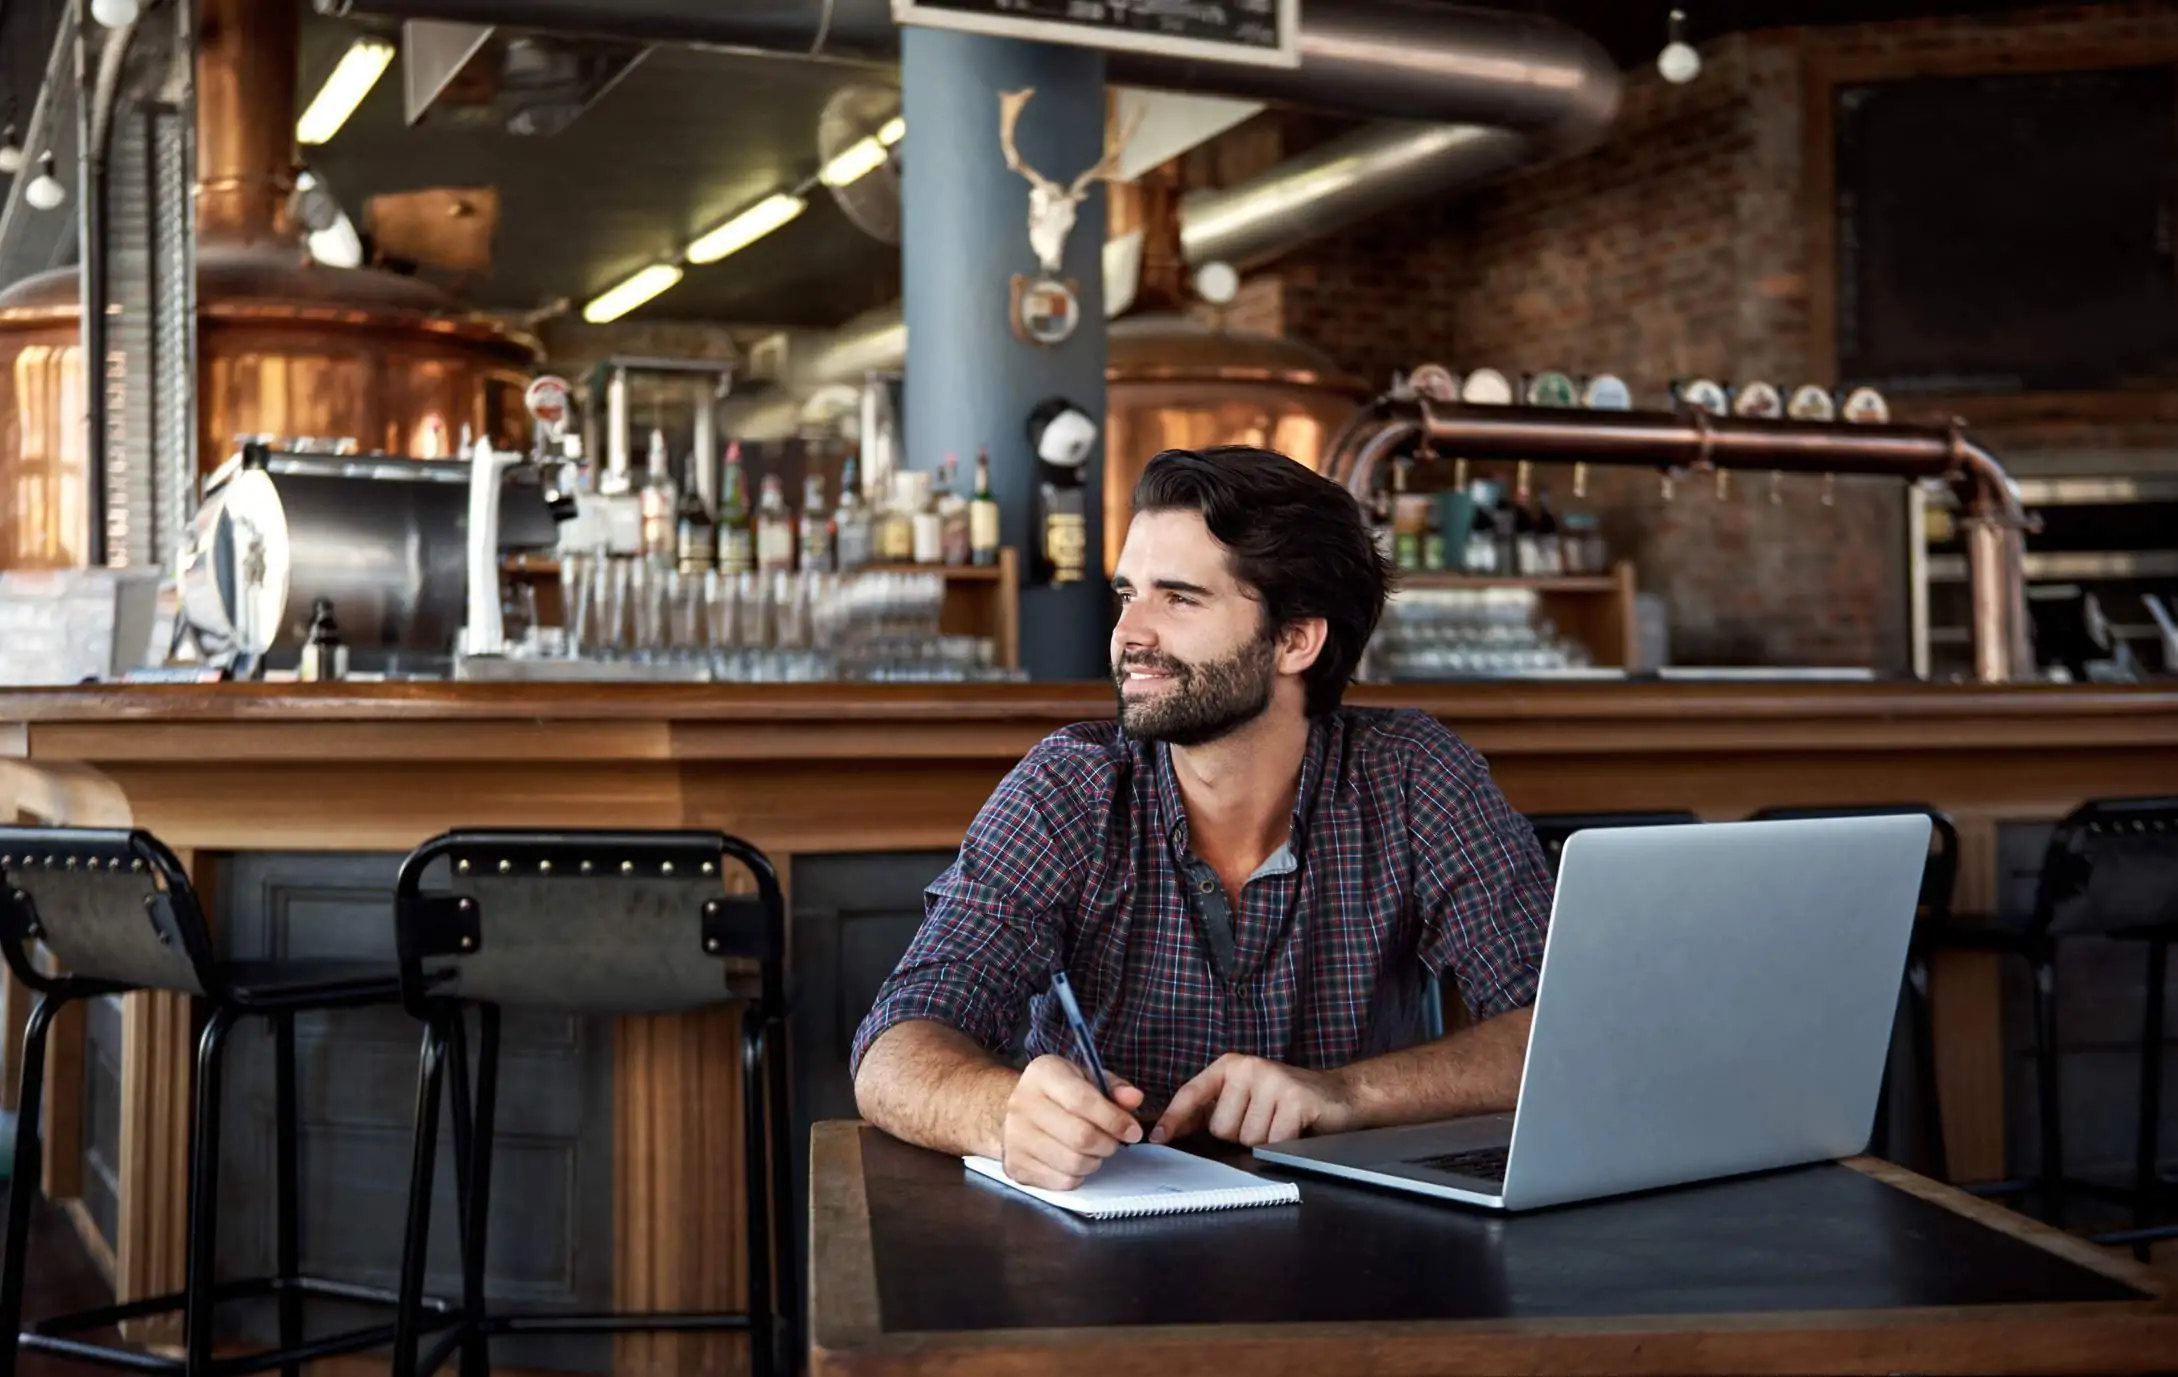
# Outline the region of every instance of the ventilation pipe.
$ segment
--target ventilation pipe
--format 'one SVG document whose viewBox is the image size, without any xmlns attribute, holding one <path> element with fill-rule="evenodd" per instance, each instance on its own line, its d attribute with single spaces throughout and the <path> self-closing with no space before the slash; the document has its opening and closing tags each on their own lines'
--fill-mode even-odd
<svg viewBox="0 0 2178 1377">
<path fill-rule="evenodd" d="M 1621 78 L 1606 52 L 1587 35 L 1537 15 L 1391 0 L 1344 0 L 1303 9 L 1298 68 L 1229 64 L 1123 51 L 1106 53 L 1107 79 L 1115 85 L 1260 101 L 1373 120 L 1236 186 L 1189 194 L 1180 206 L 1182 251 L 1190 266 L 1222 261 L 1246 269 L 1394 207 L 1592 147 L 1617 113 Z M 694 45 L 739 53 L 869 65 L 896 63 L 900 43 L 887 0 L 454 0 L 313 0 L 320 13 L 450 20 Z M 906 332 L 897 304 L 855 320 L 815 348 L 794 347 L 780 383 L 792 394 L 898 367 L 905 358 Z"/>
</svg>

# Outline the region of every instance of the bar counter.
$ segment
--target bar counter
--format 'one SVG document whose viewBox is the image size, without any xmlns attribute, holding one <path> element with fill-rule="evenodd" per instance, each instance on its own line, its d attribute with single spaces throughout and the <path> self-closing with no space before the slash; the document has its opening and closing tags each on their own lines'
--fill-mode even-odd
<svg viewBox="0 0 2178 1377">
<path fill-rule="evenodd" d="M 915 919 L 919 895 L 1003 772 L 1048 731 L 1113 711 L 1108 685 L 716 685 L 355 683 L 315 685 L 112 686 L 0 693 L 0 780 L 18 817 L 148 828 L 183 854 L 234 954 L 390 951 L 389 881 L 401 852 L 455 826 L 701 826 L 738 833 L 768 851 L 788 885 L 798 1000 L 793 1047 L 798 1120 L 845 1115 L 844 1038 Z M 1951 811 L 1961 832 L 1960 911 L 2013 911 L 2047 825 L 2083 798 L 2170 791 L 2178 780 L 2178 690 L 2148 687 L 1879 684 L 1522 682 L 1356 688 L 1349 701 L 1429 710 L 1483 751 L 1513 805 L 1527 812 L 1679 807 L 1722 821 L 1774 804 L 1924 801 Z M 734 1019 L 726 1016 L 610 1020 L 508 1042 L 509 1076 L 539 1077 L 513 1162 L 497 1179 L 495 1283 L 537 1300 L 669 1309 L 738 1305 Z M 129 1299 L 180 1285 L 191 1022 L 184 1000 L 132 994 L 99 1030 L 98 1010 L 54 1049 L 62 1070 L 91 1081 L 83 1114 L 57 1104 L 46 1178 Z M 387 1280 L 404 1174 L 415 1031 L 355 1017 L 304 1053 L 306 1122 L 307 1265 Z M 1991 1178 L 2005 1170 L 2005 1052 L 1999 972 L 1990 957 L 1956 956 L 1937 967 L 1938 1055 L 1953 1179 Z M 635 1335 L 537 1360 L 626 1371 L 713 1372 L 738 1366 L 737 1338 Z M 233 1214 L 270 1184 L 246 1145 L 227 1176 Z M 237 1096 L 263 1098 L 236 1063 Z"/>
</svg>

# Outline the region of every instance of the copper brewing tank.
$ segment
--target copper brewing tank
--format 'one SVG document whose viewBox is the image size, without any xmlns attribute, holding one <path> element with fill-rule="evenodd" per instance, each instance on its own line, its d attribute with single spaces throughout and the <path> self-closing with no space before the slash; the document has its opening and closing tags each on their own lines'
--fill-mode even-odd
<svg viewBox="0 0 2178 1377">
<path fill-rule="evenodd" d="M 1132 489 L 1149 459 L 1164 449 L 1243 443 L 1274 450 L 1321 471 L 1332 438 L 1368 397 L 1367 387 L 1318 351 L 1293 339 L 1215 328 L 1178 314 L 1156 313 L 1115 319 L 1107 329 L 1107 405 L 1105 485 L 1105 554 L 1107 574 L 1113 572 L 1126 531 Z"/>
<path fill-rule="evenodd" d="M 292 0 L 199 0 L 197 31 L 197 462 L 207 473 L 234 451 L 238 435 L 353 439 L 361 449 L 428 458 L 446 456 L 464 424 L 503 447 L 527 444 L 521 394 L 542 352 L 534 340 L 488 317 L 465 310 L 433 285 L 380 270 L 331 268 L 308 260 L 287 209 L 295 178 L 294 140 L 299 8 Z M 78 568 L 88 560 L 86 510 L 92 471 L 85 445 L 78 269 L 71 267 L 25 279 L 0 294 L 0 569 Z"/>
<path fill-rule="evenodd" d="M 1322 472 L 1332 439 L 1371 396 L 1365 382 L 1341 370 L 1327 355 L 1297 340 L 1208 324 L 1183 313 L 1185 261 L 1180 245 L 1174 170 L 1169 165 L 1144 174 L 1135 184 L 1111 187 L 1114 233 L 1139 223 L 1145 230 L 1140 282 L 1128 312 L 1107 326 L 1107 395 L 1104 554 L 1107 575 L 1113 571 L 1126 534 L 1132 488 L 1149 460 L 1164 449 L 1244 443 L 1278 451 Z"/>
</svg>

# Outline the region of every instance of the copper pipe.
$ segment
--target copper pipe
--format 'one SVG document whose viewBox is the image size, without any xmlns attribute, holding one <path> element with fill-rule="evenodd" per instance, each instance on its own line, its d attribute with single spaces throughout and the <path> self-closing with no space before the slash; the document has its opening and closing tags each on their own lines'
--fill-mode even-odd
<svg viewBox="0 0 2178 1377">
<path fill-rule="evenodd" d="M 296 56 L 299 45 L 299 7 L 290 0 L 199 0 L 197 40 L 197 216 L 201 241 L 243 243 L 293 236 L 286 224 L 288 200 L 295 183 Z"/>
<path fill-rule="evenodd" d="M 2032 666 L 2025 599 L 2023 530 L 2027 527 L 2015 486 L 1994 458 L 1954 429 L 1954 438 L 1966 475 L 1967 512 L 1963 524 L 1967 549 L 1973 646 L 1978 680 L 2001 683 L 2011 678 L 2008 668 Z"/>
<path fill-rule="evenodd" d="M 1967 439 L 1958 425 L 1944 428 L 1716 417 L 1704 412 L 1587 411 L 1552 408 L 1452 405 L 1386 398 L 1374 405 L 1368 420 L 1343 432 L 1321 468 L 1367 505 L 1380 467 L 1404 445 L 1418 440 L 1472 458 L 1512 458 L 1720 472 L 1734 468 L 1825 474 L 1848 472 L 1893 476 L 1906 480 L 1941 479 L 1959 493 L 1965 509 L 1975 675 L 1981 682 L 2006 682 L 2031 670 L 2024 591 L 2022 531 L 2028 524 L 2015 487 L 1993 456 Z"/>
</svg>

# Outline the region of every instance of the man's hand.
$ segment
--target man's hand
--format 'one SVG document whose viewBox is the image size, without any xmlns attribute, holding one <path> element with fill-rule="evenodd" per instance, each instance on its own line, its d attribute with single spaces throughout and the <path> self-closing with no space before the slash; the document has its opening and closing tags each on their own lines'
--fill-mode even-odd
<svg viewBox="0 0 2178 1377">
<path fill-rule="evenodd" d="M 1252 1146 L 1289 1140 L 1313 1129 L 1324 1133 L 1341 1131 L 1353 1117 L 1351 1097 L 1343 1078 L 1336 1073 L 1307 1070 L 1252 1056 L 1228 1052 L 1180 1088 L 1151 1132 L 1149 1141 L 1159 1144 L 1205 1127 L 1216 1138 Z"/>
<path fill-rule="evenodd" d="M 1074 1190 L 1123 1144 L 1139 1142 L 1144 1134 L 1131 1112 L 1143 1103 L 1143 1092 L 1117 1077 L 1108 1077 L 1113 1098 L 1106 1099 L 1084 1072 L 1062 1057 L 1047 1055 L 1036 1058 L 1025 1068 L 1006 1103 L 1001 1127 L 1002 1161 L 1008 1176 L 1021 1184 L 1062 1191 Z"/>
</svg>

